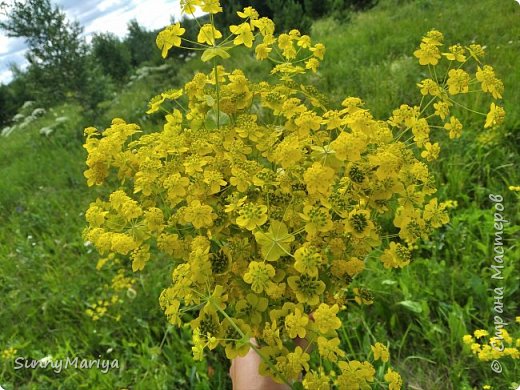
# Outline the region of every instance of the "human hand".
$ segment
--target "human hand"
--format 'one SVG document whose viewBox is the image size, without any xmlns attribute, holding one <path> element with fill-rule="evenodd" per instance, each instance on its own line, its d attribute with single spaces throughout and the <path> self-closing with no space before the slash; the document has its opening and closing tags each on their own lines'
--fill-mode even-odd
<svg viewBox="0 0 520 390">
<path fill-rule="evenodd" d="M 229 373 L 231 377 L 233 385 L 233 390 L 289 390 L 292 388 L 285 384 L 276 383 L 272 378 L 263 376 L 259 374 L 259 367 L 262 359 L 252 347 L 244 357 L 239 357 L 232 360 Z M 308 349 L 308 343 L 306 339 L 296 338 L 295 341 L 297 345 L 304 349 Z M 251 337 L 250 343 L 257 346 L 256 340 Z"/>
<path fill-rule="evenodd" d="M 273 381 L 270 377 L 266 377 L 259 374 L 259 368 L 261 361 L 260 357 L 252 347 L 244 357 L 238 357 L 232 360 L 230 370 L 230 374 L 233 385 L 233 390 L 290 390 L 289 386 L 285 384 L 279 384 Z M 256 346 L 256 340 L 251 338 L 250 342 Z"/>
</svg>

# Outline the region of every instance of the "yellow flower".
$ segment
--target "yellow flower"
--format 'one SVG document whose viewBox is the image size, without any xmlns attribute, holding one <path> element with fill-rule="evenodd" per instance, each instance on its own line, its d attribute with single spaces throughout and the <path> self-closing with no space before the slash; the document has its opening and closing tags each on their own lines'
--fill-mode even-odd
<svg viewBox="0 0 520 390">
<path fill-rule="evenodd" d="M 396 215 L 394 219 L 394 225 L 400 228 L 399 236 L 409 244 L 413 243 L 421 237 L 425 235 L 426 230 L 426 226 L 424 220 L 421 215 L 420 210 L 412 207 L 400 207 L 397 211 Z"/>
<path fill-rule="evenodd" d="M 485 330 L 476 330 L 474 333 L 475 338 L 479 339 L 485 336 L 487 336 L 490 334 Z"/>
<path fill-rule="evenodd" d="M 257 227 L 262 225 L 266 222 L 268 218 L 267 214 L 267 206 L 263 205 L 257 205 L 252 203 L 248 203 L 239 210 L 239 216 L 236 220 L 237 225 L 244 227 L 248 230 L 253 230 Z"/>
<path fill-rule="evenodd" d="M 209 227 L 213 226 L 213 222 L 217 217 L 214 213 L 212 207 L 208 205 L 204 205 L 198 200 L 192 200 L 189 205 L 184 211 L 184 218 L 187 222 L 191 223 L 195 228 L 199 229 L 203 227 Z"/>
<path fill-rule="evenodd" d="M 269 264 L 262 262 L 252 261 L 248 267 L 248 271 L 244 274 L 243 279 L 246 283 L 251 284 L 251 289 L 256 293 L 260 293 L 265 290 L 271 278 L 275 275 L 275 271 L 274 267 Z"/>
<path fill-rule="evenodd" d="M 411 258 L 411 254 L 410 250 L 401 244 L 393 242 L 391 242 L 389 248 L 386 249 L 381 257 L 381 261 L 383 262 L 385 268 L 392 268 L 403 267 L 409 264 Z"/>
<path fill-rule="evenodd" d="M 255 20 L 259 18 L 259 14 L 258 13 L 255 9 L 250 6 L 246 7 L 245 7 L 241 13 L 241 11 L 237 11 L 237 15 L 241 18 L 244 19 L 250 18 L 251 20 Z"/>
<path fill-rule="evenodd" d="M 160 95 L 166 99 L 175 100 L 182 96 L 183 94 L 183 90 L 181 89 L 171 89 L 162 93 Z M 181 113 L 178 111 L 176 111 L 174 112 L 176 116 Z"/>
<path fill-rule="evenodd" d="M 341 325 L 341 320 L 336 316 L 339 311 L 339 306 L 336 304 L 330 306 L 322 302 L 319 307 L 313 312 L 313 316 L 315 324 L 318 328 L 321 333 L 325 334 L 331 331 L 338 329 Z"/>
<path fill-rule="evenodd" d="M 438 228 L 448 223 L 449 221 L 449 217 L 445 209 L 445 205 L 443 204 L 438 205 L 437 198 L 434 198 L 429 201 L 429 203 L 425 206 L 423 216 L 424 220 L 429 222 L 434 228 Z"/>
<path fill-rule="evenodd" d="M 134 272 L 143 270 L 145 265 L 149 260 L 150 259 L 149 246 L 145 245 L 147 246 L 140 247 L 133 251 L 131 256 L 132 262 L 132 271 Z"/>
<path fill-rule="evenodd" d="M 85 212 L 85 217 L 87 221 L 90 225 L 92 227 L 98 227 L 102 226 L 105 220 L 105 218 L 108 213 L 108 211 L 106 211 L 98 205 L 95 203 L 91 203 L 89 209 Z"/>
<path fill-rule="evenodd" d="M 240 209 L 245 202 L 247 198 L 247 196 L 245 196 L 241 198 L 238 198 L 235 193 L 234 195 L 233 195 L 229 198 L 230 204 L 225 205 L 224 211 L 227 213 L 235 211 Z"/>
<path fill-rule="evenodd" d="M 441 92 L 441 88 L 440 87 L 436 82 L 431 79 L 426 79 L 421 81 L 422 82 L 417 84 L 417 85 L 420 89 L 421 94 L 425 96 L 428 95 L 436 96 L 440 96 Z"/>
<path fill-rule="evenodd" d="M 1 359 L 5 361 L 13 359 L 16 355 L 17 351 L 18 350 L 12 347 L 9 347 L 1 352 Z"/>
<path fill-rule="evenodd" d="M 164 228 L 164 215 L 161 209 L 156 207 L 150 207 L 144 214 L 144 218 L 148 228 L 151 232 L 155 232 L 160 233 Z"/>
<path fill-rule="evenodd" d="M 335 362 L 338 360 L 338 357 L 345 357 L 345 352 L 339 348 L 340 343 L 340 339 L 337 337 L 331 338 L 333 339 L 328 339 L 320 335 L 317 340 L 318 348 L 319 353 L 322 358 Z"/>
<path fill-rule="evenodd" d="M 303 35 L 298 39 L 297 44 L 298 46 L 304 48 L 310 48 L 311 46 L 311 38 L 307 35 Z"/>
<path fill-rule="evenodd" d="M 320 63 L 316 58 L 311 58 L 305 62 L 306 67 L 304 68 L 309 69 L 316 73 Z"/>
<path fill-rule="evenodd" d="M 253 324 L 260 324 L 262 321 L 262 313 L 265 312 L 268 306 L 268 299 L 257 295 L 252 293 L 248 293 L 245 299 L 239 300 L 235 306 L 236 316 L 244 318 L 249 321 Z"/>
<path fill-rule="evenodd" d="M 271 37 L 271 39 L 273 34 L 274 34 L 275 26 L 272 20 L 266 17 L 263 17 L 256 20 L 252 20 L 251 23 L 254 27 L 258 28 L 262 36 L 267 37 Z M 265 40 L 264 38 L 264 43 L 268 43 Z"/>
<path fill-rule="evenodd" d="M 220 1 L 218 0 L 201 0 L 201 2 L 200 6 L 203 12 L 206 12 L 211 14 L 215 14 L 223 11 L 220 5 Z"/>
<path fill-rule="evenodd" d="M 304 274 L 299 276 L 292 276 L 287 278 L 288 284 L 295 294 L 297 299 L 299 303 L 304 303 L 313 306 L 319 303 L 320 299 L 320 295 L 324 292 L 325 288 L 325 283 L 321 281 Z"/>
<path fill-rule="evenodd" d="M 459 120 L 456 117 L 452 116 L 450 118 L 450 122 L 445 124 L 444 127 L 448 132 L 449 130 L 449 135 L 450 139 L 459 138 L 461 135 L 462 129 L 463 127 Z"/>
<path fill-rule="evenodd" d="M 465 49 L 459 44 L 455 45 L 453 45 L 449 47 L 449 53 L 443 53 L 443 54 L 447 59 L 451 61 L 464 62 L 466 61 L 466 58 L 464 54 L 465 53 Z"/>
<path fill-rule="evenodd" d="M 110 250 L 119 254 L 126 255 L 130 252 L 134 250 L 138 247 L 138 243 L 129 235 L 122 233 L 111 233 L 111 243 Z"/>
<path fill-rule="evenodd" d="M 306 222 L 305 227 L 305 231 L 311 235 L 313 235 L 319 232 L 326 232 L 331 230 L 333 225 L 329 212 L 326 208 L 316 206 L 306 205 L 303 209 L 303 213 L 299 214 L 302 219 Z"/>
<path fill-rule="evenodd" d="M 182 0 L 180 1 L 181 9 L 182 13 L 193 14 L 194 14 L 196 10 L 196 6 L 200 6 L 201 2 L 201 0 Z"/>
<path fill-rule="evenodd" d="M 479 66 L 476 75 L 477 80 L 481 82 L 481 87 L 484 92 L 492 93 L 493 98 L 497 99 L 502 98 L 502 94 L 504 89 L 503 83 L 496 77 L 494 71 L 492 67 L 486 64 L 482 69 Z"/>
<path fill-rule="evenodd" d="M 198 34 L 197 41 L 200 43 L 206 43 L 209 45 L 214 45 L 216 39 L 222 38 L 222 33 L 213 26 L 214 25 L 208 24 L 204 24 L 200 29 Z"/>
<path fill-rule="evenodd" d="M 255 49 L 256 57 L 259 60 L 263 60 L 268 58 L 269 56 L 269 54 L 272 50 L 273 49 L 266 44 L 264 43 L 260 44 L 258 44 Z"/>
<path fill-rule="evenodd" d="M 438 159 L 440 151 L 440 147 L 438 143 L 431 144 L 430 142 L 426 142 L 424 146 L 425 150 L 421 152 L 421 157 L 425 158 L 428 161 L 432 161 Z"/>
<path fill-rule="evenodd" d="M 313 54 L 313 55 L 321 60 L 323 60 L 325 52 L 325 50 L 326 50 L 324 45 L 320 43 L 317 43 L 315 46 L 310 48 L 310 50 Z"/>
<path fill-rule="evenodd" d="M 233 41 L 234 45 L 238 46 L 239 45 L 244 44 L 246 47 L 251 48 L 253 43 L 253 35 L 251 29 L 250 23 L 245 22 L 239 25 L 231 25 L 230 30 L 232 34 L 236 35 Z"/>
<path fill-rule="evenodd" d="M 466 93 L 469 91 L 469 87 L 470 75 L 465 71 L 461 69 L 451 69 L 448 73 L 448 78 L 447 83 L 448 87 L 448 91 L 451 95 L 455 95 L 461 93 Z"/>
<path fill-rule="evenodd" d="M 438 116 L 443 120 L 444 120 L 449 113 L 449 108 L 451 104 L 447 102 L 435 102 L 434 105 L 435 110 L 434 114 Z"/>
<path fill-rule="evenodd" d="M 209 189 L 209 194 L 215 194 L 219 192 L 221 188 L 221 186 L 225 186 L 227 183 L 224 179 L 223 181 L 223 176 L 221 172 L 214 170 L 209 169 L 204 171 L 204 180 L 202 181 L 208 185 Z"/>
<path fill-rule="evenodd" d="M 318 268 L 322 261 L 321 254 L 317 253 L 315 249 L 311 247 L 301 247 L 295 251 L 294 256 L 295 260 L 294 267 L 298 272 L 312 276 L 318 276 Z"/>
<path fill-rule="evenodd" d="M 360 273 L 364 270 L 365 266 L 365 262 L 359 259 L 354 257 L 345 263 L 345 268 L 347 273 L 352 277 Z"/>
<path fill-rule="evenodd" d="M 389 390 L 400 390 L 402 386 L 402 380 L 399 374 L 395 371 L 394 371 L 390 368 L 388 368 L 387 372 L 384 377 L 385 381 L 388 382 L 389 386 Z"/>
<path fill-rule="evenodd" d="M 331 148 L 336 152 L 335 157 L 342 161 L 346 160 L 351 162 L 355 162 L 361 159 L 361 154 L 365 150 L 367 143 L 361 134 L 357 135 L 345 132 L 341 132 L 337 138 L 330 144 Z"/>
<path fill-rule="evenodd" d="M 345 232 L 351 234 L 357 238 L 363 238 L 371 235 L 372 230 L 375 228 L 373 223 L 370 218 L 370 214 L 368 210 L 364 210 L 354 209 L 348 215 L 345 222 Z"/>
<path fill-rule="evenodd" d="M 374 381 L 375 370 L 369 362 L 360 362 L 356 360 L 352 360 L 348 362 L 341 361 L 337 363 L 342 373 L 337 378 L 336 383 L 338 387 L 336 388 L 345 389 L 370 389 L 369 383 Z"/>
<path fill-rule="evenodd" d="M 305 390 L 331 390 L 330 383 L 329 384 L 330 379 L 324 372 L 322 367 L 319 367 L 318 373 L 313 370 L 306 373 L 302 383 Z"/>
<path fill-rule="evenodd" d="M 389 352 L 386 346 L 381 343 L 377 342 L 375 345 L 371 346 L 372 351 L 374 355 L 374 360 L 377 360 L 376 361 L 380 359 L 384 362 L 388 362 L 389 358 Z"/>
<path fill-rule="evenodd" d="M 354 288 L 353 291 L 355 295 L 355 301 L 360 305 L 369 305 L 373 303 L 373 297 L 371 293 L 366 289 L 362 288 Z"/>
<path fill-rule="evenodd" d="M 328 195 L 334 178 L 335 172 L 332 168 L 324 166 L 320 162 L 315 162 L 312 166 L 307 169 L 304 174 L 304 179 L 309 195 Z"/>
<path fill-rule="evenodd" d="M 306 334 L 306 327 L 309 321 L 309 317 L 298 308 L 295 308 L 294 313 L 288 314 L 285 318 L 285 327 L 290 338 L 297 338 L 295 337 L 305 338 Z"/>
<path fill-rule="evenodd" d="M 438 46 L 441 46 L 444 38 L 442 33 L 434 29 L 432 29 L 427 33 L 425 37 L 422 38 L 422 41 L 431 44 Z"/>
<path fill-rule="evenodd" d="M 158 111 L 161 105 L 165 100 L 165 97 L 161 95 L 157 95 L 150 100 L 148 104 L 149 108 L 149 110 L 145 112 L 148 114 L 150 114 Z"/>
<path fill-rule="evenodd" d="M 169 50 L 173 47 L 181 47 L 181 40 L 180 36 L 184 34 L 186 30 L 181 27 L 180 23 L 178 23 L 169 26 L 163 30 L 157 35 L 156 42 L 158 48 L 162 50 L 162 57 L 166 58 Z"/>
<path fill-rule="evenodd" d="M 435 44 L 431 43 L 426 43 L 424 42 L 420 44 L 420 48 L 413 53 L 419 60 L 420 65 L 437 65 L 438 61 L 441 57 L 440 51 Z"/>
<path fill-rule="evenodd" d="M 300 346 L 297 346 L 293 352 L 287 354 L 286 360 L 286 364 L 284 368 L 284 372 L 288 378 L 294 380 L 298 378 L 303 370 L 308 371 L 309 369 L 309 365 L 310 355 L 304 351 Z"/>
<path fill-rule="evenodd" d="M 505 116 L 505 111 L 502 107 L 498 106 L 493 103 L 491 103 L 490 108 L 490 110 L 487 115 L 486 120 L 484 127 L 485 128 L 493 127 L 502 124 Z"/>
<path fill-rule="evenodd" d="M 472 44 L 467 48 L 471 56 L 478 62 L 480 62 L 479 59 L 479 58 L 484 56 L 485 54 L 484 48 L 481 45 L 477 44 Z"/>
</svg>

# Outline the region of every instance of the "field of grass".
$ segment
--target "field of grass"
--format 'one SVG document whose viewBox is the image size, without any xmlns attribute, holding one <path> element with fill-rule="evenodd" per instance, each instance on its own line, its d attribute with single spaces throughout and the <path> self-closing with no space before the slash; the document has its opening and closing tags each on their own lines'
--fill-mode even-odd
<svg viewBox="0 0 520 390">
<path fill-rule="evenodd" d="M 505 126 L 485 137 L 482 117 L 463 117 L 468 125 L 461 139 L 449 142 L 433 167 L 441 199 L 457 200 L 459 207 L 451 211 L 451 222 L 418 248 L 413 263 L 401 271 L 386 271 L 377 260 L 368 260 L 365 281 L 375 295 L 374 306 L 359 308 L 350 306 L 343 319 L 342 346 L 352 357 L 363 358 L 359 351 L 368 352 L 374 340 L 388 340 L 393 363 L 402 375 L 407 389 L 442 390 L 481 389 L 486 383 L 494 389 L 510 389 L 513 382 L 520 382 L 520 368 L 517 362 L 504 360 L 504 372 L 496 375 L 487 362 L 478 362 L 463 345 L 462 336 L 480 328 L 493 332 L 493 288 L 498 287 L 489 270 L 493 254 L 493 210 L 488 194 L 501 194 L 509 224 L 506 233 L 507 261 L 500 286 L 504 286 L 504 314 L 510 333 L 519 333 L 514 317 L 519 315 L 519 247 L 520 225 L 518 197 L 507 187 L 520 184 L 520 107 L 520 6 L 514 1 L 480 0 L 476 1 L 381 0 L 375 8 L 342 21 L 330 19 L 315 21 L 312 36 L 327 46 L 326 59 L 314 83 L 339 103 L 345 96 L 360 96 L 377 118 L 386 119 L 401 103 L 418 104 L 416 83 L 426 76 L 412 54 L 423 36 L 431 27 L 441 30 L 449 43 L 474 41 L 486 45 L 488 63 L 492 63 L 505 84 L 504 103 L 507 114 Z M 177 63 L 173 59 L 165 69 L 153 70 L 131 83 L 112 100 L 103 104 L 96 116 L 82 112 L 79 107 L 71 104 L 53 108 L 0 140 L 0 352 L 15 348 L 14 355 L 32 359 L 79 357 L 83 359 L 118 359 L 119 368 L 103 373 L 99 370 L 71 369 L 55 372 L 50 368 L 15 370 L 12 358 L 0 354 L 0 386 L 6 389 L 74 389 L 78 388 L 137 389 L 229 389 L 228 364 L 222 352 L 213 352 L 205 362 L 193 362 L 188 328 L 180 330 L 169 326 L 157 300 L 161 290 L 169 284 L 170 264 L 160 257 L 142 273 L 134 274 L 134 291 L 124 291 L 105 316 L 94 322 L 85 311 L 99 300 L 111 299 L 107 288 L 115 273 L 96 271 L 97 252 L 82 239 L 85 211 L 89 203 L 106 190 L 88 189 L 83 176 L 85 156 L 82 131 L 85 126 L 108 127 L 113 116 L 136 122 L 150 131 L 158 129 L 154 116 L 145 117 L 147 100 L 161 90 L 181 86 L 199 66 L 193 62 Z M 249 59 L 235 56 L 233 66 L 244 68 L 253 78 L 265 70 Z M 35 107 L 21 111 L 26 118 Z"/>
</svg>

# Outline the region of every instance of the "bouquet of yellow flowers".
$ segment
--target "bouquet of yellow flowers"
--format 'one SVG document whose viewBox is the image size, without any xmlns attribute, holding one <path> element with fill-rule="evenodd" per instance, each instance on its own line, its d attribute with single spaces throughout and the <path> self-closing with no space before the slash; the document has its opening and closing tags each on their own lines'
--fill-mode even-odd
<svg viewBox="0 0 520 390">
<path fill-rule="evenodd" d="M 432 195 L 437 191 L 427 163 L 439 157 L 438 133 L 446 131 L 450 138 L 459 138 L 463 124 L 449 112 L 459 94 L 467 94 L 475 84 L 498 100 L 504 87 L 489 65 L 482 65 L 483 47 L 453 45 L 443 54 L 443 35 L 434 29 L 424 37 L 415 55 L 433 76 L 418 83 L 422 99 L 419 106 L 401 105 L 387 121 L 374 118 L 358 97 L 346 97 L 338 107 L 329 107 L 325 96 L 305 80 L 308 72 L 317 72 L 326 48 L 295 29 L 275 37 L 275 24 L 249 7 L 238 13 L 243 22 L 229 27 L 229 32 L 218 30 L 213 19 L 222 9 L 218 0 L 185 0 L 180 2 L 184 13 L 192 14 L 199 8 L 208 15 L 209 23 L 201 25 L 196 43 L 183 38 L 185 30 L 178 22 L 158 33 L 157 44 L 165 58 L 172 47 L 190 47 L 201 52 L 201 61 L 212 64 L 208 73 L 198 73 L 180 89 L 168 90 L 151 100 L 148 112 L 165 111 L 163 130 L 139 136 L 140 128 L 117 117 L 104 132 L 91 127 L 85 130 L 88 168 L 85 173 L 89 186 L 102 184 L 115 173 L 121 188 L 91 204 L 85 216 L 89 224 L 84 234 L 104 257 L 103 262 L 130 257 L 133 272 L 143 270 L 159 250 L 168 256 L 173 264 L 172 283 L 160 295 L 160 304 L 171 324 L 179 326 L 189 321 L 193 331 L 193 354 L 201 360 L 205 350 L 222 346 L 229 360 L 246 354 L 252 347 L 261 357 L 260 373 L 288 385 L 300 380 L 306 389 L 369 388 L 376 372 L 372 362 L 349 359 L 341 348 L 337 330 L 343 325 L 339 317 L 349 300 L 368 305 L 374 298 L 359 279 L 370 253 L 381 248 L 380 259 L 386 268 L 400 268 L 409 265 L 415 243 L 449 221 L 450 202 L 441 202 Z M 259 82 L 251 82 L 241 69 L 228 69 L 223 65 L 237 45 L 252 49 L 258 61 L 273 61 L 272 73 Z M 492 127 L 503 120 L 504 110 L 493 102 L 484 127 Z M 401 387 L 400 376 L 389 367 L 383 378 L 393 390 Z M 388 350 L 382 343 L 373 346 L 373 360 L 389 361 Z M 449 67 L 444 77 L 434 71 L 441 63 Z M 305 349 L 293 340 L 298 337 L 307 341 Z M 465 69 L 477 63 L 474 77 Z"/>
</svg>

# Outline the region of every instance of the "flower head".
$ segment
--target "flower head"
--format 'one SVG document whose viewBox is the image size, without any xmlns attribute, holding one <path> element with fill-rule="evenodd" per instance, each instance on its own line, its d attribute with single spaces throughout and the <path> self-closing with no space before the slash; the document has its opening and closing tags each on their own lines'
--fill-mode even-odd
<svg viewBox="0 0 520 390">
<path fill-rule="evenodd" d="M 158 35 L 156 39 L 156 43 L 158 47 L 162 50 L 162 57 L 166 58 L 169 50 L 173 47 L 177 47 L 181 46 L 181 40 L 180 36 L 184 34 L 186 30 L 181 27 L 180 23 L 176 23 L 176 24 L 168 26 L 167 28 L 161 31 Z"/>
</svg>

